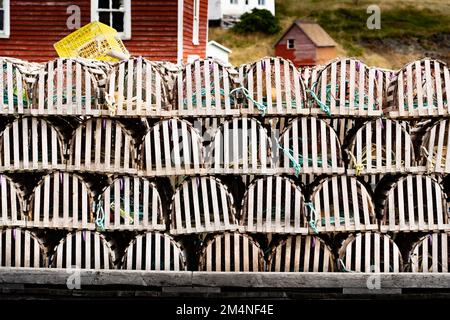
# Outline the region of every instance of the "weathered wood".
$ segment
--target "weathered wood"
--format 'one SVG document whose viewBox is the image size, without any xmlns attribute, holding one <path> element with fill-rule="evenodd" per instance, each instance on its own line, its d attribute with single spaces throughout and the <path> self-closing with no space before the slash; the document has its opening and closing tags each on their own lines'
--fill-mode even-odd
<svg viewBox="0 0 450 320">
<path fill-rule="evenodd" d="M 304 115 L 309 114 L 309 109 L 306 104 L 306 97 L 305 86 L 301 77 L 300 73 L 291 62 L 278 57 L 274 58 L 267 57 L 254 62 L 243 70 L 244 74 L 241 92 L 244 98 L 244 102 L 241 111 L 242 114 L 265 114 L 270 115 L 287 114 Z"/>
<path fill-rule="evenodd" d="M 270 176 L 254 180 L 248 188 L 244 196 L 240 217 L 240 227 L 247 232 L 251 232 L 299 234 L 307 234 L 308 230 L 304 210 L 305 202 L 302 190 L 291 180 L 287 178 L 279 176 Z"/>
<path fill-rule="evenodd" d="M 78 127 L 72 137 L 70 144 L 70 156 L 68 168 L 77 171 L 92 171 L 108 173 L 132 173 L 136 171 L 136 153 L 134 149 L 135 142 L 133 138 L 119 121 L 111 119 L 101 118 L 93 118 L 87 120 Z"/>
<path fill-rule="evenodd" d="M 163 208 L 161 196 L 155 183 L 144 178 L 127 176 L 121 176 L 117 178 L 105 189 L 100 197 L 96 206 L 96 215 L 97 225 L 102 227 L 106 230 L 148 230 L 146 231 L 158 230 L 162 231 L 166 229 L 163 213 Z"/>
<path fill-rule="evenodd" d="M 234 118 L 234 119 L 226 121 L 221 125 L 215 135 L 213 140 L 210 145 L 207 161 L 210 170 L 216 174 L 227 173 L 244 173 L 263 172 L 271 167 L 271 143 L 266 130 L 259 121 L 249 118 Z"/>
<path fill-rule="evenodd" d="M 380 204 L 382 219 L 380 222 L 380 231 L 385 232 L 433 231 L 446 230 L 450 230 L 450 225 L 448 219 L 448 209 L 446 197 L 440 185 L 436 180 L 429 176 L 421 175 L 410 175 L 397 179 L 385 192 Z"/>
<path fill-rule="evenodd" d="M 70 229 L 95 229 L 95 226 L 92 215 L 93 196 L 88 186 L 81 177 L 74 174 L 59 172 L 55 172 L 45 175 L 34 190 L 29 205 L 29 219 L 26 226 L 28 227 Z"/>
<path fill-rule="evenodd" d="M 123 61 L 113 67 L 109 74 L 106 87 L 107 88 L 106 103 L 111 114 L 117 116 L 152 116 L 159 115 L 171 108 L 170 101 L 168 84 L 169 80 L 165 78 L 160 65 L 141 57 L 138 57 Z"/>
<path fill-rule="evenodd" d="M 54 249 L 50 256 L 50 267 L 53 268 L 78 269 L 93 269 L 97 270 L 102 269 L 113 269 L 116 256 L 112 246 L 105 238 L 103 235 L 97 232 L 84 230 L 69 233 L 66 237 L 64 237 Z"/>
<path fill-rule="evenodd" d="M 101 111 L 100 95 L 99 86 L 104 85 L 104 80 L 106 77 L 105 69 L 108 67 L 99 62 L 83 59 L 55 59 L 47 63 L 41 68 L 37 74 L 37 78 L 33 86 L 33 93 L 32 114 L 37 115 L 59 114 L 62 115 L 99 115 Z"/>
<path fill-rule="evenodd" d="M 309 208 L 309 213 L 308 218 L 311 228 L 310 232 L 345 232 L 373 230 L 378 230 L 378 225 L 375 218 L 375 207 L 373 203 L 372 198 L 362 183 L 356 177 L 340 176 L 334 176 L 323 179 L 314 189 L 312 196 L 312 207 Z M 315 231 L 311 224 L 315 227 Z"/>
<path fill-rule="evenodd" d="M 199 270 L 203 271 L 238 272 L 260 271 L 264 271 L 264 255 L 260 248 L 260 246 L 247 235 L 239 233 L 225 233 L 214 236 L 205 242 L 202 248 L 199 260 Z"/>
<path fill-rule="evenodd" d="M 17 119 L 8 125 L 0 135 L 0 171 L 44 170 L 49 169 L 64 169 L 65 167 L 63 156 L 63 143 L 62 137 L 58 130 L 44 119 L 31 117 L 26 117 Z"/>
<path fill-rule="evenodd" d="M 314 118 L 305 117 L 294 120 L 286 130 L 281 135 L 279 141 L 277 151 L 279 154 L 279 168 L 283 168 L 284 172 L 297 174 L 302 173 L 308 174 L 337 173 L 344 173 L 344 164 L 342 160 L 340 143 L 335 131 L 330 128 L 325 121 Z"/>
<path fill-rule="evenodd" d="M 381 105 L 379 105 L 378 92 L 378 85 L 376 77 L 375 70 L 368 67 L 359 60 L 345 58 L 332 61 L 320 71 L 317 77 L 317 81 L 311 85 L 313 93 L 310 95 L 313 100 L 311 114 L 321 114 L 325 112 L 329 115 L 350 116 L 381 116 Z"/>
<path fill-rule="evenodd" d="M 351 139 L 351 142 L 347 150 L 349 158 L 349 168 L 348 173 L 357 175 L 364 174 L 391 173 L 413 172 L 415 163 L 414 148 L 411 137 L 407 130 L 406 125 L 402 122 L 393 121 L 388 119 L 379 119 L 368 122 L 362 126 Z"/>
<path fill-rule="evenodd" d="M 314 236 L 290 236 L 273 248 L 268 260 L 268 270 L 272 272 L 333 272 L 335 269 L 335 264 L 333 254 L 325 242 L 319 238 Z"/>
<path fill-rule="evenodd" d="M 183 252 L 179 244 L 168 235 L 156 232 L 150 232 L 142 235 L 139 235 L 131 241 L 124 254 L 121 265 L 121 269 L 132 270 L 161 271 L 181 271 L 186 270 L 186 264 Z"/>
<path fill-rule="evenodd" d="M 396 244 L 386 235 L 373 232 L 368 232 L 366 233 L 359 233 L 355 235 L 350 235 L 348 239 L 344 242 L 339 252 L 340 269 L 349 272 L 373 272 L 377 273 L 382 272 L 386 273 L 393 272 L 403 272 L 403 265 L 401 253 Z"/>
<path fill-rule="evenodd" d="M 173 197 L 170 210 L 171 214 L 171 222 L 170 233 L 175 235 L 184 234 L 195 233 L 216 232 L 230 230 L 232 231 L 237 230 L 238 226 L 236 219 L 236 211 L 233 198 L 227 187 L 218 179 L 213 177 L 193 177 L 184 181 L 177 189 Z"/>
<path fill-rule="evenodd" d="M 47 266 L 47 261 L 45 260 L 46 252 L 44 247 L 38 237 L 32 232 L 18 228 L 7 228 L 0 231 L 0 267 L 26 267 L 39 268 Z"/>
<path fill-rule="evenodd" d="M 178 72 L 176 81 L 174 86 L 173 103 L 177 115 L 207 116 L 234 115 L 238 114 L 236 97 L 232 92 L 236 87 L 236 81 L 238 81 L 238 72 L 230 65 L 226 65 L 214 59 L 206 59 L 202 60 L 196 60 L 186 65 Z"/>
<path fill-rule="evenodd" d="M 430 272 L 437 273 L 445 273 L 449 272 L 450 253 L 449 249 L 450 245 L 450 238 L 448 233 L 432 233 L 421 238 L 413 247 L 410 253 L 409 260 L 410 267 L 412 272 L 419 272 L 426 273 Z"/>
<path fill-rule="evenodd" d="M 25 109 L 29 108 L 31 103 L 28 88 L 27 77 L 26 73 L 28 68 L 28 63 L 21 60 L 3 57 L 0 57 L 0 65 L 2 69 L 0 79 L 0 92 L 1 96 L 0 105 L 0 114 L 19 114 L 23 113 Z"/>
<path fill-rule="evenodd" d="M 387 99 L 384 107 L 383 112 L 393 118 L 411 118 L 443 116 L 448 116 L 449 112 L 450 83 L 449 70 L 444 62 L 427 58 L 409 63 L 396 73 L 395 77 L 393 78 L 387 91 Z"/>
<path fill-rule="evenodd" d="M 192 126 L 188 121 L 175 119 L 164 120 L 154 125 L 145 136 L 141 150 L 140 164 L 139 167 L 147 175 L 172 175 L 191 174 L 195 173 L 204 166 L 204 160 L 202 140 L 198 132 Z"/>
<path fill-rule="evenodd" d="M 1 196 L 0 205 L 0 226 L 13 226 L 22 227 L 26 225 L 26 218 L 24 210 L 24 202 L 21 191 L 13 181 L 9 178 L 3 175 L 0 175 L 0 192 Z"/>
</svg>

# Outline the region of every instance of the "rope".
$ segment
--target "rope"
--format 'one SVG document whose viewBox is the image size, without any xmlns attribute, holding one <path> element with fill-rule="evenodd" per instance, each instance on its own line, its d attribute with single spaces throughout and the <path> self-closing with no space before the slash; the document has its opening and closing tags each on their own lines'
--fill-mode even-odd
<svg viewBox="0 0 450 320">
<path fill-rule="evenodd" d="M 329 107 L 320 100 L 317 96 L 314 91 L 310 90 L 306 90 L 307 93 L 309 93 L 319 106 L 321 110 L 323 110 L 330 118 L 331 116 L 331 112 Z"/>
<path fill-rule="evenodd" d="M 316 216 L 317 218 L 317 213 L 312 202 L 306 202 L 305 204 L 310 211 L 310 214 L 309 225 L 316 235 L 317 234 L 319 233 L 317 227 L 317 221 Z"/>
<path fill-rule="evenodd" d="M 105 215 L 103 207 L 103 201 L 100 201 L 98 204 L 97 210 L 93 210 L 96 212 L 96 216 L 95 223 L 99 229 L 101 231 L 105 231 Z M 95 204 L 94 205 L 95 207 Z"/>
<path fill-rule="evenodd" d="M 295 170 L 295 176 L 298 177 L 300 173 L 302 165 L 297 161 L 291 153 L 292 150 L 288 149 L 286 149 L 279 144 L 279 142 L 277 142 L 277 147 L 282 150 L 284 154 L 288 157 L 291 162 L 292 163 Z"/>
<path fill-rule="evenodd" d="M 262 116 L 265 116 L 267 111 L 267 107 L 266 105 L 255 100 L 253 98 L 249 93 L 248 89 L 247 89 L 243 87 L 239 87 L 234 89 L 230 92 L 230 96 L 235 92 L 240 91 L 243 93 L 246 98 L 254 104 L 255 104 L 259 111 L 260 110 L 262 112 Z"/>
<path fill-rule="evenodd" d="M 338 260 L 340 264 L 343 271 L 345 272 L 349 272 L 350 273 L 354 271 L 349 270 L 346 268 L 344 263 L 342 259 L 340 257 Z"/>
</svg>

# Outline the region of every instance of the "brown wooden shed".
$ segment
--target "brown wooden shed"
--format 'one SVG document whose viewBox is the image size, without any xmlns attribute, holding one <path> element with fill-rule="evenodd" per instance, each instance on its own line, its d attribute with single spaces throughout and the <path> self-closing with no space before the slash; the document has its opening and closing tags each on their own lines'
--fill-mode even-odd
<svg viewBox="0 0 450 320">
<path fill-rule="evenodd" d="M 292 61 L 297 66 L 307 66 L 323 64 L 337 57 L 336 43 L 320 25 L 315 22 L 296 20 L 292 25 L 275 44 L 275 53 L 276 55 Z"/>
</svg>

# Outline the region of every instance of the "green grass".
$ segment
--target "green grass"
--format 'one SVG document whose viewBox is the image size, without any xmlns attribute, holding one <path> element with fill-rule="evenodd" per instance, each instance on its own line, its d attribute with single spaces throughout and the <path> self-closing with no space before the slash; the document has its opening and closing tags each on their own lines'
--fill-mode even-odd
<svg viewBox="0 0 450 320">
<path fill-rule="evenodd" d="M 276 11 L 284 30 L 297 18 L 315 20 L 332 36 L 339 45 L 338 51 L 340 55 L 361 57 L 384 67 L 398 68 L 404 63 L 413 58 L 421 56 L 428 51 L 435 52 L 444 59 L 450 60 L 449 47 L 450 43 L 444 44 L 436 40 L 430 41 L 438 35 L 450 35 L 450 0 L 420 0 L 398 1 L 394 0 L 374 1 L 359 1 L 356 5 L 354 0 L 341 1 L 319 0 L 276 0 Z M 235 64 L 246 63 L 267 55 L 273 55 L 273 45 L 282 33 L 272 36 L 268 36 L 261 34 L 238 35 L 230 30 L 210 29 L 210 38 L 219 42 L 232 49 L 231 62 Z M 369 15 L 366 11 L 368 4 L 379 4 L 381 8 L 381 30 L 369 30 L 365 24 Z"/>
</svg>

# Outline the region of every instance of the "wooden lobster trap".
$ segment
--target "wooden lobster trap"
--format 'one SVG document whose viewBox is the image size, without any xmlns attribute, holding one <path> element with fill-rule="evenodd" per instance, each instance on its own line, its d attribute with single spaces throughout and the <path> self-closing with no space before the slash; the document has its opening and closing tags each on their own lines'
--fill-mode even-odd
<svg viewBox="0 0 450 320">
<path fill-rule="evenodd" d="M 448 233 L 433 233 L 425 236 L 415 243 L 410 253 L 409 260 L 410 268 L 412 272 L 417 272 L 426 273 L 430 272 L 435 273 L 445 273 L 449 272 L 450 252 L 450 237 Z"/>
<path fill-rule="evenodd" d="M 144 138 L 141 150 L 140 163 L 140 167 L 146 175 L 152 176 L 159 175 L 166 175 L 168 176 L 186 174 L 196 174 L 204 165 L 203 149 L 202 140 L 199 133 L 195 130 L 189 122 L 175 118 L 157 122 L 147 133 Z"/>
<path fill-rule="evenodd" d="M 147 231 L 159 230 L 164 231 L 166 227 L 164 219 L 162 200 L 156 184 L 149 180 L 141 177 L 121 176 L 115 179 L 102 193 L 96 204 L 95 211 L 95 221 L 98 228 L 105 230 L 149 230 Z"/>
<path fill-rule="evenodd" d="M 21 114 L 31 105 L 31 101 L 28 88 L 26 71 L 27 73 L 27 62 L 15 59 L 3 57 L 0 57 L 0 65 L 2 69 L 0 79 L 0 92 L 1 96 L 0 105 L 0 114 Z"/>
<path fill-rule="evenodd" d="M 400 117 L 403 118 L 418 118 L 426 116 L 449 116 L 450 82 L 450 72 L 445 63 L 437 60 L 426 58 L 424 59 L 415 61 L 408 64 L 401 69 L 392 80 L 387 92 L 387 99 L 383 110 L 385 114 L 392 118 Z"/>
<path fill-rule="evenodd" d="M 176 241 L 167 234 L 156 232 L 149 232 L 142 235 L 136 236 L 131 242 L 125 251 L 123 258 L 122 257 L 121 269 L 130 270 L 161 271 L 186 271 L 186 262 L 182 248 Z"/>
<path fill-rule="evenodd" d="M 302 79 L 305 86 L 306 90 L 311 90 L 317 81 L 321 71 L 327 66 L 323 65 L 315 65 L 317 66 L 309 67 L 302 67 L 297 70 L 301 73 L 300 74 Z"/>
<path fill-rule="evenodd" d="M 315 233 L 330 232 L 347 232 L 373 230 L 378 230 L 378 225 L 375 216 L 375 207 L 370 194 L 363 183 L 356 178 L 342 175 L 329 177 L 319 181 L 319 184 L 314 188 L 311 199 L 311 202 L 306 204 L 309 212 L 308 218 L 311 231 Z"/>
<path fill-rule="evenodd" d="M 55 114 L 64 115 L 100 115 L 102 107 L 100 92 L 100 87 L 104 87 L 106 78 L 107 65 L 102 62 L 80 59 L 56 59 L 47 63 L 39 70 L 32 92 L 33 99 L 32 106 L 32 114 L 43 115 L 51 115 Z"/>
<path fill-rule="evenodd" d="M 308 235 L 304 236 L 298 235 L 296 236 L 290 236 L 286 239 L 280 242 L 277 246 L 273 247 L 268 260 L 268 271 L 275 272 L 333 272 L 335 269 L 334 255 L 328 245 L 322 240 L 315 236 Z"/>
<path fill-rule="evenodd" d="M 255 62 L 244 69 L 245 73 L 243 79 L 242 87 L 236 88 L 236 93 L 244 97 L 244 102 L 241 111 L 242 114 L 264 115 L 305 115 L 309 114 L 309 109 L 306 103 L 306 90 L 300 73 L 293 64 L 289 61 L 279 57 L 266 57 Z"/>
<path fill-rule="evenodd" d="M 21 190 L 18 187 L 10 178 L 4 175 L 0 175 L 0 194 L 1 198 L 0 203 L 0 227 L 8 226 L 24 227 L 26 224 L 26 217 L 24 214 L 24 203 Z"/>
<path fill-rule="evenodd" d="M 327 125 L 325 121 L 310 117 L 303 117 L 292 121 L 291 125 L 284 131 L 280 137 L 277 150 L 280 154 L 279 161 L 279 167 L 282 172 L 293 174 L 293 170 L 296 176 L 300 173 L 310 174 L 341 173 L 345 171 L 341 155 L 340 143 L 335 131 Z"/>
<path fill-rule="evenodd" d="M 268 176 L 263 178 L 255 179 L 248 188 L 244 196 L 240 217 L 240 221 L 241 228 L 247 232 L 257 233 L 302 234 L 307 234 L 308 230 L 304 210 L 305 202 L 302 190 L 291 179 L 279 176 Z"/>
<path fill-rule="evenodd" d="M 70 156 L 68 168 L 77 171 L 93 171 L 107 173 L 132 173 L 136 171 L 136 160 L 135 141 L 123 124 L 116 120 L 104 118 L 91 118 L 81 124 L 75 131 L 71 139 L 70 146 Z"/>
<path fill-rule="evenodd" d="M 354 59 L 346 58 L 332 61 L 320 71 L 317 77 L 317 81 L 311 85 L 310 95 L 313 102 L 311 112 L 313 114 L 322 114 L 344 116 L 367 116 L 374 117 L 382 115 L 382 107 L 379 103 L 378 94 L 379 93 L 375 70 L 368 67 L 360 61 Z"/>
<path fill-rule="evenodd" d="M 108 91 L 106 95 L 106 103 L 111 115 L 124 116 L 161 116 L 163 111 L 171 110 L 169 92 L 164 73 L 160 71 L 162 67 L 158 64 L 141 57 L 138 57 L 123 61 L 113 67 L 109 74 L 106 87 Z"/>
<path fill-rule="evenodd" d="M 8 228 L 4 229 L 0 229 L 0 267 L 12 267 L 41 268 L 47 266 L 46 255 L 46 250 L 39 238 L 34 233 L 30 231 L 18 228 Z"/>
<path fill-rule="evenodd" d="M 64 151 L 62 136 L 57 129 L 44 119 L 31 117 L 18 118 L 8 125 L 0 135 L 0 171 L 10 171 L 64 169 L 65 165 L 63 157 Z"/>
<path fill-rule="evenodd" d="M 247 235 L 239 233 L 230 233 L 226 232 L 212 237 L 205 242 L 202 248 L 199 259 L 199 271 L 239 272 L 253 272 L 264 271 L 264 255 L 258 243 L 253 240 Z"/>
<path fill-rule="evenodd" d="M 220 127 L 216 133 L 208 151 L 207 164 L 214 174 L 229 173 L 240 174 L 263 173 L 268 171 L 271 167 L 272 162 L 271 143 L 267 132 L 260 122 L 251 118 L 235 118 L 224 122 Z"/>
<path fill-rule="evenodd" d="M 93 205 L 93 196 L 87 184 L 78 175 L 64 172 L 54 172 L 44 176 L 34 190 L 29 201 L 27 228 L 28 227 L 66 229 L 95 229 L 94 219 L 92 211 Z"/>
<path fill-rule="evenodd" d="M 225 231 L 229 230 L 233 231 L 238 229 L 238 225 L 236 219 L 236 211 L 232 195 L 224 184 L 219 179 L 212 177 L 191 177 L 183 182 L 177 189 L 173 197 L 170 210 L 171 214 L 171 222 L 170 233 L 174 235 Z"/>
<path fill-rule="evenodd" d="M 400 250 L 396 244 L 389 236 L 374 232 L 369 232 L 365 233 L 359 233 L 355 235 L 350 235 L 344 242 L 339 252 L 339 265 L 341 270 L 347 272 L 363 272 L 368 273 L 372 272 L 379 273 L 395 273 L 403 271 L 403 262 Z"/>
<path fill-rule="evenodd" d="M 59 243 L 54 249 L 50 256 L 49 262 L 50 268 L 83 269 L 92 269 L 96 270 L 105 269 L 114 269 L 114 262 L 116 259 L 116 252 L 113 243 L 108 241 L 102 234 L 94 231 L 82 230 L 68 233 Z"/>
<path fill-rule="evenodd" d="M 324 121 L 335 131 L 338 138 L 341 144 L 341 146 L 344 146 L 347 142 L 347 140 L 351 135 L 353 131 L 357 126 L 358 122 L 355 119 L 351 118 L 327 118 L 325 119 L 321 119 Z"/>
<path fill-rule="evenodd" d="M 363 174 L 392 173 L 413 172 L 416 170 L 415 163 L 414 148 L 411 137 L 404 123 L 380 118 L 380 119 L 369 121 L 362 126 L 351 139 L 347 152 L 349 160 L 347 173 L 352 174 L 360 175 Z"/>
<path fill-rule="evenodd" d="M 432 125 L 419 140 L 421 140 L 420 153 L 421 156 L 418 165 L 423 167 L 424 171 L 438 173 L 450 173 L 450 129 L 450 121 L 446 119 L 440 120 Z"/>
<path fill-rule="evenodd" d="M 406 232 L 410 231 L 419 232 L 446 230 L 450 230 L 450 225 L 448 219 L 448 208 L 445 194 L 442 188 L 438 182 L 430 176 L 422 175 L 406 175 L 387 185 L 382 194 L 380 204 L 382 218 L 380 222 L 380 230 L 383 232 Z"/>
<path fill-rule="evenodd" d="M 186 65 L 178 72 L 176 81 L 174 85 L 173 96 L 174 101 L 173 104 L 175 110 L 174 115 L 195 116 L 213 116 L 238 115 L 236 95 L 231 95 L 236 86 L 238 75 L 237 71 L 230 65 L 226 65 L 214 59 L 208 59 L 200 60 L 198 59 Z"/>
</svg>

